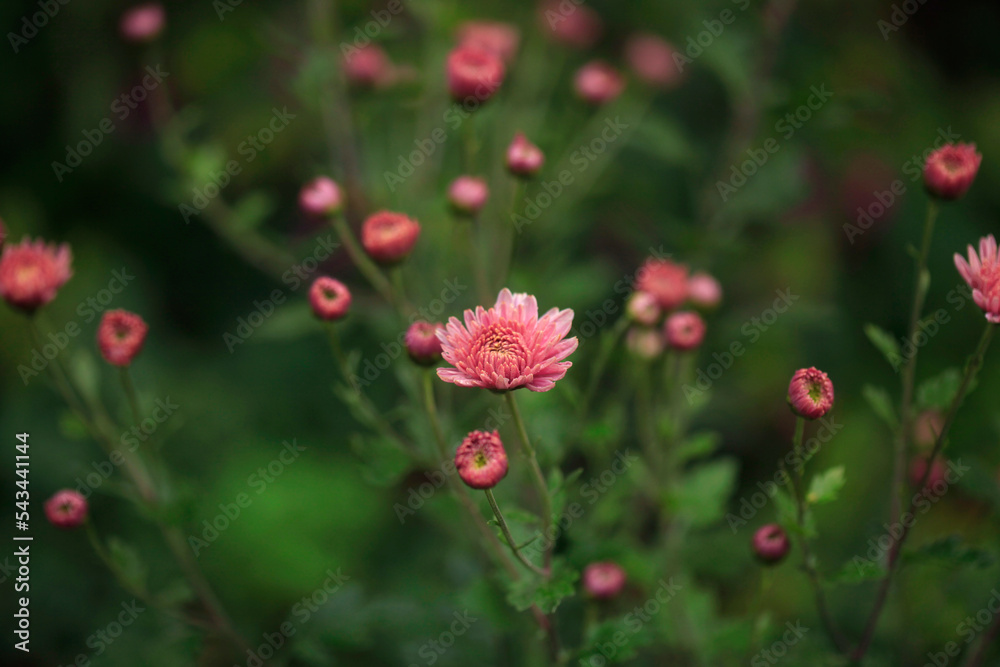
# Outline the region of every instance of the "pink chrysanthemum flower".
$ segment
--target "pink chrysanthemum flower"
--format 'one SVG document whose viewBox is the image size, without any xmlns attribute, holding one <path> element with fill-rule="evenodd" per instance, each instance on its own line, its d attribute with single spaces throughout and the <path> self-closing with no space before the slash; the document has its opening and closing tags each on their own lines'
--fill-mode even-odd
<svg viewBox="0 0 1000 667">
<path fill-rule="evenodd" d="M 668 345 L 672 348 L 679 351 L 689 351 L 697 348 L 703 341 L 706 330 L 706 325 L 702 319 L 697 313 L 690 311 L 680 311 L 669 316 L 664 325 L 664 334 Z"/>
<path fill-rule="evenodd" d="M 118 366 L 128 366 L 141 350 L 148 332 L 148 325 L 139 315 L 123 310 L 112 310 L 105 312 L 98 327 L 97 336 L 98 345 L 102 355 L 108 363 Z"/>
<path fill-rule="evenodd" d="M 443 324 L 419 320 L 411 324 L 404 335 L 404 341 L 407 352 L 414 362 L 424 365 L 431 365 L 441 359 L 442 347 L 441 343 L 436 333 L 444 328 Z"/>
<path fill-rule="evenodd" d="M 364 221 L 361 231 L 361 242 L 367 253 L 376 261 L 383 264 L 394 264 L 403 260 L 410 252 L 418 239 L 421 229 L 418 222 L 401 213 L 378 211 Z"/>
<path fill-rule="evenodd" d="M 458 177 L 449 185 L 448 198 L 451 205 L 457 212 L 466 215 L 475 215 L 485 206 L 490 194 L 489 187 L 484 179 L 471 176 L 464 175 Z"/>
<path fill-rule="evenodd" d="M 680 305 L 687 299 L 689 293 L 688 268 L 665 259 L 649 258 L 639 271 L 636 283 L 636 289 L 654 296 L 663 309 L 670 310 Z"/>
<path fill-rule="evenodd" d="M 319 176 L 306 183 L 301 189 L 299 195 L 299 207 L 304 214 L 311 217 L 319 217 L 336 214 L 341 210 L 344 198 L 340 186 L 331 178 L 324 176 Z"/>
<path fill-rule="evenodd" d="M 618 71 L 606 63 L 599 61 L 593 61 L 582 66 L 577 72 L 574 79 L 574 86 L 577 96 L 584 101 L 593 105 L 602 105 L 615 99 L 623 92 L 625 85 L 624 79 Z"/>
<path fill-rule="evenodd" d="M 543 33 L 551 36 L 553 40 L 576 49 L 587 49 L 594 45 L 601 37 L 603 30 L 603 23 L 599 15 L 593 10 L 579 3 L 569 3 L 558 0 L 548 0 L 540 6 L 538 14 Z"/>
<path fill-rule="evenodd" d="M 783 560 L 790 550 L 790 541 L 787 534 L 779 524 L 768 524 L 755 531 L 752 541 L 753 550 L 758 559 L 764 564 L 773 565 Z"/>
<path fill-rule="evenodd" d="M 983 156 L 976 151 L 975 144 L 957 143 L 959 144 L 947 144 L 936 150 L 928 157 L 924 169 L 924 182 L 926 190 L 932 195 L 945 200 L 956 200 L 968 191 L 978 172 Z"/>
<path fill-rule="evenodd" d="M 6 245 L 0 258 L 0 295 L 12 306 L 30 313 L 53 300 L 59 288 L 66 283 L 72 275 L 71 264 L 71 253 L 68 245 L 54 246 L 47 246 L 40 239 L 32 243 L 28 238 L 18 245 Z"/>
<path fill-rule="evenodd" d="M 457 449 L 455 457 L 455 465 L 462 480 L 470 487 L 476 489 L 490 489 L 497 485 L 508 473 L 508 459 L 498 432 L 494 430 L 493 432 L 477 431 L 470 432 Z"/>
<path fill-rule="evenodd" d="M 628 40 L 625 47 L 625 57 L 630 67 L 637 77 L 647 84 L 658 87 L 667 88 L 676 85 L 683 75 L 675 58 L 679 53 L 670 43 L 655 35 L 646 33 L 642 33 L 631 36 Z"/>
<path fill-rule="evenodd" d="M 351 47 L 344 53 L 343 64 L 345 75 L 349 83 L 355 86 L 366 88 L 374 88 L 391 83 L 393 76 L 393 64 L 382 47 L 374 42 L 363 46 Z"/>
<path fill-rule="evenodd" d="M 479 47 L 459 46 L 448 55 L 446 70 L 449 91 L 453 99 L 458 102 L 470 101 L 487 102 L 497 91 L 503 82 L 506 72 L 503 61 L 492 52 Z"/>
<path fill-rule="evenodd" d="M 608 561 L 592 563 L 585 568 L 582 576 L 584 588 L 589 595 L 598 599 L 608 599 L 617 596 L 624 587 L 626 580 L 626 575 L 624 571 L 617 563 Z"/>
<path fill-rule="evenodd" d="M 636 291 L 630 297 L 627 302 L 626 307 L 627 314 L 633 321 L 646 326 L 652 326 L 656 325 L 662 315 L 662 310 L 657 299 L 651 294 L 641 291 Z"/>
<path fill-rule="evenodd" d="M 342 282 L 327 276 L 323 276 L 316 279 L 309 290 L 309 299 L 312 310 L 317 318 L 328 321 L 340 319 L 346 315 L 351 304 L 352 298 L 350 291 Z"/>
<path fill-rule="evenodd" d="M 544 165 L 545 157 L 540 148 L 529 141 L 523 133 L 518 132 L 509 146 L 506 153 L 506 162 L 508 170 L 515 176 L 529 178 L 535 175 Z"/>
<path fill-rule="evenodd" d="M 834 386 L 827 374 L 811 366 L 807 369 L 801 369 L 795 372 L 789 386 L 787 399 L 793 411 L 799 416 L 813 420 L 824 416 L 832 407 L 834 400 Z"/>
<path fill-rule="evenodd" d="M 688 284 L 689 298 L 692 304 L 702 308 L 710 309 L 715 307 L 722 301 L 722 290 L 721 286 L 717 280 L 709 274 L 703 272 L 699 272 L 691 275 Z"/>
<path fill-rule="evenodd" d="M 968 261 L 956 252 L 954 256 L 955 265 L 962 277 L 972 289 L 974 302 L 986 313 L 986 319 L 991 323 L 1000 324 L 1000 258 L 998 258 L 998 246 L 995 238 L 992 234 L 980 240 L 978 256 L 972 245 L 968 246 Z"/>
<path fill-rule="evenodd" d="M 79 492 L 66 489 L 58 492 L 45 502 L 44 507 L 46 516 L 51 523 L 58 528 L 67 529 L 75 528 L 83 524 L 87 516 L 88 504 L 86 500 Z"/>
<path fill-rule="evenodd" d="M 539 319 L 536 297 L 526 294 L 513 294 L 505 287 L 499 294 L 495 305 L 487 310 L 480 306 L 474 311 L 466 310 L 464 314 L 465 326 L 455 317 L 450 318 L 444 331 L 437 332 L 442 344 L 444 359 L 455 368 L 440 368 L 436 371 L 441 379 L 465 387 L 479 387 L 502 392 L 524 387 L 532 391 L 543 392 L 552 389 L 556 381 L 564 377 L 572 362 L 562 361 L 578 347 L 577 337 L 565 338 L 571 327 L 574 312 L 570 309 L 553 308 Z"/>
</svg>

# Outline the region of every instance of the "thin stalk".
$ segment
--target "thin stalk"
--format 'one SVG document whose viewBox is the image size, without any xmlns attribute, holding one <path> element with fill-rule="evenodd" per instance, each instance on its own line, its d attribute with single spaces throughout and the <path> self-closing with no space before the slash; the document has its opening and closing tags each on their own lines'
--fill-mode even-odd
<svg viewBox="0 0 1000 667">
<path fill-rule="evenodd" d="M 545 569 L 550 572 L 554 541 L 550 535 L 552 520 L 552 504 L 547 485 L 537 460 L 536 452 L 532 445 L 514 395 L 512 391 L 507 391 L 505 396 L 521 441 L 523 451 L 529 462 L 533 480 L 542 505 L 542 535 L 545 546 L 544 563 Z"/>
<path fill-rule="evenodd" d="M 514 184 L 510 214 L 511 218 L 509 226 L 510 230 L 508 242 L 508 251 L 505 262 L 499 274 L 499 284 L 496 289 L 499 289 L 506 285 L 511 270 L 516 260 L 520 237 L 524 229 L 519 229 L 514 225 L 514 220 L 518 212 L 518 206 L 526 190 L 526 181 L 519 177 L 514 179 Z M 509 225 L 501 224 L 501 230 Z M 505 222 L 501 219 L 501 223 Z"/>
<path fill-rule="evenodd" d="M 518 560 L 526 567 L 530 570 L 541 576 L 546 577 L 550 575 L 550 571 L 539 568 L 529 561 L 520 551 L 512 535 L 491 489 L 487 488 L 485 494 L 511 551 Z"/>
<path fill-rule="evenodd" d="M 134 423 L 138 426 L 142 421 L 142 417 L 138 402 L 137 394 L 131 377 L 130 368 L 127 366 L 122 366 L 119 373 L 123 389 L 129 403 Z"/>
<path fill-rule="evenodd" d="M 608 362 L 612 354 L 627 330 L 629 325 L 628 317 L 621 317 L 615 324 L 610 333 L 612 339 L 610 343 L 602 343 L 599 349 L 598 354 L 593 365 L 586 392 L 578 410 L 578 415 L 581 419 L 585 418 L 586 414 L 598 388 Z"/>
<path fill-rule="evenodd" d="M 381 270 L 365 253 L 358 242 L 344 217 L 338 215 L 331 217 L 331 223 L 338 235 L 352 261 L 370 284 L 387 302 L 398 307 L 402 306 L 394 292 L 390 283 Z"/>
</svg>

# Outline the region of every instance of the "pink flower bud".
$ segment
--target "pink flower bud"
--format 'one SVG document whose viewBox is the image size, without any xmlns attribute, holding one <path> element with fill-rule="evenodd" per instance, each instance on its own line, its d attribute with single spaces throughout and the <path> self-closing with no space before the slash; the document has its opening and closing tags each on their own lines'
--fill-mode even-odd
<svg viewBox="0 0 1000 667">
<path fill-rule="evenodd" d="M 671 314 L 667 319 L 664 326 L 664 334 L 668 345 L 672 348 L 679 351 L 689 351 L 697 348 L 703 341 L 706 329 L 705 323 L 697 313 L 690 311 L 682 311 Z"/>
<path fill-rule="evenodd" d="M 636 291 L 630 297 L 627 302 L 626 307 L 627 314 L 633 321 L 646 326 L 655 326 L 659 321 L 662 314 L 662 310 L 656 298 L 651 293 L 640 291 Z"/>
<path fill-rule="evenodd" d="M 717 280 L 709 274 L 703 272 L 699 272 L 691 275 L 688 281 L 689 300 L 696 306 L 707 309 L 715 308 L 721 301 L 722 297 L 722 290 L 721 286 Z"/>
<path fill-rule="evenodd" d="M 601 18 L 596 12 L 576 2 L 566 2 L 562 0 L 549 0 L 540 7 L 539 18 L 543 33 L 549 35 L 555 41 L 577 49 L 586 49 L 591 47 L 600 39 L 603 29 Z"/>
<path fill-rule="evenodd" d="M 674 87 L 682 77 L 682 71 L 674 57 L 680 53 L 668 42 L 657 36 L 650 34 L 636 34 L 629 38 L 625 47 L 625 56 L 630 68 L 640 80 L 649 85 L 662 88 Z"/>
<path fill-rule="evenodd" d="M 410 325 L 405 334 L 404 341 L 408 354 L 413 361 L 422 365 L 433 365 L 442 358 L 442 345 L 437 335 L 437 331 L 445 329 L 442 323 L 430 323 L 421 319 Z"/>
<path fill-rule="evenodd" d="M 88 504 L 85 498 L 77 491 L 65 489 L 58 492 L 45 502 L 44 509 L 48 520 L 55 526 L 62 529 L 73 529 L 83 524 L 87 517 L 88 509 Z"/>
<path fill-rule="evenodd" d="M 398 263 L 407 257 L 418 239 L 421 229 L 419 223 L 403 214 L 385 211 L 379 211 L 367 218 L 361 228 L 361 242 L 368 255 L 377 262 L 388 265 Z"/>
<path fill-rule="evenodd" d="M 654 329 L 642 326 L 630 328 L 626 335 L 626 347 L 630 353 L 641 359 L 650 360 L 658 358 L 663 352 L 665 348 L 665 344 L 664 337 L 658 329 Z"/>
<path fill-rule="evenodd" d="M 343 318 L 348 312 L 352 299 L 350 291 L 342 282 L 327 276 L 321 276 L 314 281 L 309 291 L 309 301 L 315 316 L 321 320 L 332 321 Z"/>
<path fill-rule="evenodd" d="M 774 565 L 783 560 L 790 550 L 790 541 L 784 529 L 779 524 L 767 524 L 758 529 L 754 534 L 752 542 L 753 550 L 757 558 L 766 565 Z"/>
<path fill-rule="evenodd" d="M 505 76 L 505 67 L 502 60 L 494 54 L 483 49 L 460 45 L 449 54 L 446 68 L 449 91 L 453 99 L 458 102 L 475 100 L 481 104 L 490 99 L 502 84 Z"/>
<path fill-rule="evenodd" d="M 688 270 L 686 266 L 673 263 L 669 260 L 649 258 L 638 272 L 636 283 L 637 289 L 652 295 L 663 309 L 670 310 L 682 304 L 688 298 Z"/>
<path fill-rule="evenodd" d="M 59 289 L 72 277 L 71 262 L 71 252 L 68 245 L 54 246 L 46 246 L 42 240 L 32 242 L 26 238 L 18 245 L 5 245 L 0 256 L 0 295 L 8 304 L 29 314 L 53 300 Z"/>
<path fill-rule="evenodd" d="M 343 54 L 343 62 L 344 72 L 348 82 L 353 85 L 364 88 L 373 88 L 389 84 L 393 78 L 393 66 L 387 54 L 381 46 L 373 42 L 363 46 L 351 47 Z"/>
<path fill-rule="evenodd" d="M 518 50 L 520 41 L 520 34 L 516 26 L 508 23 L 487 21 L 472 21 L 462 24 L 459 28 L 457 37 L 459 46 L 472 47 L 491 52 L 506 63 L 512 62 Z"/>
<path fill-rule="evenodd" d="M 337 183 L 328 177 L 320 176 L 306 183 L 301 189 L 299 195 L 299 208 L 306 216 L 318 218 L 339 213 L 343 205 L 343 195 L 341 189 Z"/>
<path fill-rule="evenodd" d="M 948 471 L 948 467 L 945 461 L 940 458 L 936 458 L 924 486 L 925 489 L 931 488 L 940 483 L 947 483 L 946 475 Z M 913 487 L 918 488 L 922 479 L 927 470 L 928 462 L 926 456 L 918 456 L 911 461 L 909 472 L 910 480 Z"/>
<path fill-rule="evenodd" d="M 154 2 L 132 7 L 122 15 L 119 27 L 121 35 L 126 41 L 135 42 L 146 42 L 154 40 L 163 30 L 165 23 L 165 12 L 163 7 L 160 3 Z"/>
<path fill-rule="evenodd" d="M 936 150 L 928 157 L 924 169 L 924 182 L 926 190 L 933 196 L 946 200 L 954 200 L 960 198 L 967 192 L 976 176 L 983 158 L 976 150 L 975 144 L 957 143 L 959 144 L 947 144 Z"/>
<path fill-rule="evenodd" d="M 812 367 L 807 369 L 801 369 L 795 372 L 789 386 L 787 401 L 794 413 L 802 417 L 812 420 L 822 417 L 831 409 L 834 401 L 834 387 L 827 374 Z"/>
<path fill-rule="evenodd" d="M 139 315 L 123 310 L 113 310 L 105 312 L 100 322 L 97 333 L 98 346 L 104 359 L 110 364 L 123 367 L 130 365 L 133 359 L 141 350 L 148 332 L 148 325 Z"/>
<path fill-rule="evenodd" d="M 625 85 L 624 79 L 617 70 L 605 63 L 598 61 L 593 61 L 586 64 L 577 71 L 574 81 L 574 86 L 577 96 L 587 103 L 595 105 L 603 105 L 615 99 L 623 92 Z"/>
<path fill-rule="evenodd" d="M 470 176 L 460 176 L 453 181 L 449 187 L 448 198 L 451 205 L 456 211 L 462 214 L 473 216 L 479 213 L 489 198 L 489 189 L 485 180 Z"/>
<path fill-rule="evenodd" d="M 589 595 L 598 599 L 609 599 L 618 595 L 624 587 L 626 580 L 626 575 L 624 571 L 617 563 L 607 561 L 591 563 L 584 570 L 582 578 L 584 588 Z"/>
<path fill-rule="evenodd" d="M 508 473 L 508 463 L 507 456 L 498 432 L 473 431 L 469 433 L 457 449 L 455 457 L 455 465 L 462 480 L 470 487 L 476 489 L 489 489 L 497 485 Z"/>
<path fill-rule="evenodd" d="M 525 178 L 530 178 L 537 174 L 545 163 L 545 157 L 541 150 L 527 139 L 524 134 L 519 132 L 515 136 L 506 153 L 506 161 L 508 170 L 514 175 Z"/>
</svg>

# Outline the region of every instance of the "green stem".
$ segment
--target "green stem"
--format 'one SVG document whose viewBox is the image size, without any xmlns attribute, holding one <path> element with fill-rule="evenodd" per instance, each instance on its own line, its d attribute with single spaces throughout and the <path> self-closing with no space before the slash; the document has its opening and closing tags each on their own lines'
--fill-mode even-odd
<svg viewBox="0 0 1000 667">
<path fill-rule="evenodd" d="M 510 224 L 502 224 L 501 229 L 509 227 L 509 237 L 508 244 L 509 250 L 507 254 L 506 261 L 499 275 L 500 280 L 499 289 L 506 285 L 515 262 L 519 244 L 519 240 L 523 230 L 517 228 L 513 222 L 514 218 L 518 213 L 518 206 L 526 190 L 526 181 L 521 178 L 515 178 L 514 182 L 512 203 L 510 209 L 511 217 Z"/>
<path fill-rule="evenodd" d="M 142 416 L 139 407 L 136 391 L 131 377 L 130 368 L 127 366 L 122 366 L 119 373 L 123 388 L 125 394 L 129 403 L 134 423 L 138 426 L 142 421 Z"/>
<path fill-rule="evenodd" d="M 344 217 L 339 214 L 331 218 L 331 222 L 352 261 L 369 283 L 387 302 L 400 309 L 404 308 L 401 295 L 397 296 L 394 292 L 392 286 L 381 270 L 366 254 L 358 242 Z"/>
<path fill-rule="evenodd" d="M 552 522 L 552 504 L 547 485 L 537 460 L 536 452 L 531 443 L 513 392 L 508 390 L 505 396 L 517 429 L 524 453 L 528 460 L 534 483 L 542 504 L 542 539 L 545 546 L 544 565 L 546 571 L 551 571 L 552 552 L 554 547 L 554 538 L 550 535 Z"/>
<path fill-rule="evenodd" d="M 511 551 L 518 560 L 529 569 L 539 575 L 545 577 L 549 576 L 550 572 L 537 567 L 526 558 L 518 548 L 491 489 L 487 487 L 485 494 Z"/>
<path fill-rule="evenodd" d="M 578 416 L 581 421 L 586 417 L 590 405 L 596 393 L 608 362 L 610 358 L 629 326 L 629 321 L 627 317 L 620 317 L 610 333 L 611 337 L 611 342 L 602 342 L 595 360 L 588 383 L 586 392 L 578 410 Z"/>
</svg>

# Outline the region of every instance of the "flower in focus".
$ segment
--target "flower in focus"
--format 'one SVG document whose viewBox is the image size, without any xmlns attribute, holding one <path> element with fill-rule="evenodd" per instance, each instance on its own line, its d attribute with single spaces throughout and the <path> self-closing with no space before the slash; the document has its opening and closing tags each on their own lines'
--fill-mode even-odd
<svg viewBox="0 0 1000 667">
<path fill-rule="evenodd" d="M 505 76 L 505 67 L 502 60 L 495 54 L 479 47 L 459 46 L 449 54 L 446 68 L 449 92 L 455 101 L 460 102 L 473 98 L 480 103 L 486 102 L 500 88 Z"/>
<path fill-rule="evenodd" d="M 932 488 L 936 485 L 942 483 L 947 483 L 948 465 L 939 458 L 935 458 L 934 462 L 928 475 L 926 483 L 923 488 Z M 919 456 L 912 460 L 909 470 L 909 475 L 912 486 L 918 488 L 925 474 L 927 474 L 928 462 L 927 458 L 923 456 Z"/>
<path fill-rule="evenodd" d="M 753 550 L 757 558 L 764 564 L 773 565 L 783 560 L 790 550 L 790 541 L 787 534 L 779 524 L 768 524 L 755 531 L 752 541 Z"/>
<path fill-rule="evenodd" d="M 788 401 L 794 413 L 802 417 L 813 420 L 824 416 L 832 407 L 834 400 L 834 387 L 827 374 L 812 367 L 807 369 L 801 369 L 795 372 L 789 386 L 788 395 Z"/>
<path fill-rule="evenodd" d="M 301 189 L 299 195 L 299 206 L 301 211 L 309 217 L 322 217 L 338 213 L 343 205 L 343 195 L 341 189 L 337 183 L 328 177 L 320 176 L 306 183 Z"/>
<path fill-rule="evenodd" d="M 577 49 L 587 49 L 594 45 L 600 38 L 603 31 L 603 25 L 599 15 L 594 11 L 578 3 L 567 3 L 560 0 L 549 0 L 540 6 L 539 19 L 544 33 L 550 35 L 555 41 Z"/>
<path fill-rule="evenodd" d="M 954 262 L 960 274 L 972 290 L 974 302 L 985 312 L 987 321 L 1000 325 L 1000 263 L 996 238 L 992 234 L 980 240 L 978 256 L 972 245 L 968 246 L 968 261 L 956 252 Z"/>
<path fill-rule="evenodd" d="M 675 60 L 676 49 L 668 42 L 655 35 L 644 33 L 631 36 L 628 40 L 625 47 L 625 56 L 630 68 L 640 80 L 649 85 L 664 88 L 672 87 L 678 83 L 683 73 Z"/>
<path fill-rule="evenodd" d="M 465 310 L 464 324 L 454 317 L 450 318 L 444 330 L 437 333 L 442 343 L 443 358 L 455 368 L 440 368 L 436 370 L 441 380 L 465 387 L 479 387 L 501 392 L 523 387 L 536 392 L 552 390 L 556 381 L 564 377 L 572 362 L 562 361 L 577 348 L 578 338 L 564 338 L 572 326 L 573 310 L 552 308 L 539 319 L 537 302 L 534 296 L 522 293 L 513 294 L 505 287 L 499 294 L 495 305 L 487 310 L 480 306 L 475 311 Z"/>
<path fill-rule="evenodd" d="M 495 21 L 469 21 L 459 27 L 457 37 L 459 46 L 468 46 L 491 52 L 506 63 L 512 62 L 518 51 L 520 40 L 520 34 L 518 28 L 512 24 Z"/>
<path fill-rule="evenodd" d="M 148 332 L 148 325 L 139 315 L 120 309 L 105 312 L 100 322 L 97 333 L 97 342 L 102 355 L 108 363 L 118 366 L 128 366 L 141 350 Z"/>
<path fill-rule="evenodd" d="M 361 233 L 361 242 L 367 253 L 376 261 L 383 264 L 392 264 L 402 261 L 409 254 L 416 242 L 421 230 L 419 223 L 403 214 L 385 211 L 379 211 L 368 217 L 363 223 Z"/>
<path fill-rule="evenodd" d="M 675 350 L 684 351 L 689 351 L 697 348 L 704 339 L 706 328 L 704 321 L 697 313 L 690 311 L 683 311 L 674 313 L 668 317 L 664 325 L 664 335 L 669 346 Z"/>
<path fill-rule="evenodd" d="M 32 243 L 28 238 L 18 245 L 6 245 L 0 257 L 0 296 L 12 306 L 28 313 L 32 313 L 38 308 L 45 305 L 54 299 L 59 288 L 63 286 L 72 275 L 71 264 L 71 252 L 68 245 L 47 246 L 40 239 Z"/>
<path fill-rule="evenodd" d="M 701 308 L 710 309 L 715 307 L 721 302 L 722 296 L 722 290 L 721 286 L 717 280 L 709 274 L 702 272 L 698 272 L 691 275 L 688 281 L 688 297 L 692 304 Z"/>
<path fill-rule="evenodd" d="M 314 281 L 309 291 L 309 301 L 315 316 L 322 320 L 331 321 L 344 317 L 347 313 L 352 301 L 351 293 L 343 283 L 330 277 L 322 276 Z"/>
<path fill-rule="evenodd" d="M 652 360 L 660 356 L 663 352 L 665 348 L 665 342 L 663 337 L 659 330 L 643 326 L 639 326 L 630 328 L 626 335 L 626 347 L 628 351 L 638 358 L 648 360 Z"/>
<path fill-rule="evenodd" d="M 343 55 L 343 64 L 345 76 L 350 84 L 363 88 L 373 88 L 385 85 L 392 81 L 394 72 L 392 63 L 383 48 L 379 45 L 373 42 L 362 46 L 351 46 Z"/>
<path fill-rule="evenodd" d="M 617 563 L 608 561 L 592 563 L 585 568 L 582 576 L 584 588 L 589 595 L 598 599 L 609 599 L 618 595 L 624 587 L 626 580 L 626 575 L 624 571 Z"/>
<path fill-rule="evenodd" d="M 976 176 L 983 158 L 976 150 L 975 144 L 958 143 L 945 145 L 931 153 L 925 164 L 923 176 L 926 190 L 932 195 L 944 200 L 954 200 L 960 198 L 967 192 Z"/>
<path fill-rule="evenodd" d="M 674 309 L 687 299 L 689 290 L 688 281 L 688 270 L 685 266 L 676 264 L 666 259 L 649 258 L 640 270 L 636 282 L 636 288 L 653 296 L 664 310 Z"/>
<path fill-rule="evenodd" d="M 651 293 L 640 291 L 636 291 L 629 298 L 626 305 L 626 311 L 630 319 L 640 324 L 648 326 L 652 326 L 656 325 L 662 314 L 662 310 L 656 298 Z"/>
<path fill-rule="evenodd" d="M 430 323 L 423 320 L 419 320 L 412 323 L 405 333 L 404 342 L 407 352 L 413 361 L 422 365 L 432 365 L 441 359 L 442 346 L 437 334 L 438 330 L 443 330 L 443 323 Z"/>
<path fill-rule="evenodd" d="M 602 105 L 615 99 L 624 91 L 625 81 L 619 72 L 608 64 L 598 61 L 593 61 L 581 67 L 577 72 L 574 79 L 574 88 L 577 96 L 586 102 L 595 105 Z"/>
<path fill-rule="evenodd" d="M 448 198 L 451 205 L 457 212 L 466 215 L 474 216 L 482 209 L 489 197 L 489 189 L 485 180 L 470 176 L 460 176 L 453 181 L 449 187 Z"/>
<path fill-rule="evenodd" d="M 161 3 L 153 2 L 130 8 L 122 15 L 119 26 L 120 33 L 125 40 L 133 42 L 145 42 L 154 40 L 161 32 L 165 24 L 165 12 Z"/>
<path fill-rule="evenodd" d="M 527 139 L 524 134 L 519 132 L 515 136 L 506 153 L 506 162 L 508 170 L 514 175 L 526 178 L 532 177 L 544 166 L 545 156 L 541 150 Z"/>
<path fill-rule="evenodd" d="M 71 529 L 82 525 L 86 519 L 88 511 L 88 504 L 86 500 L 79 492 L 67 489 L 58 492 L 45 502 L 44 509 L 47 518 L 54 526 L 64 529 Z"/>
<path fill-rule="evenodd" d="M 508 459 L 498 432 L 494 430 L 492 433 L 483 431 L 471 431 L 457 449 L 454 463 L 462 480 L 470 487 L 476 489 L 490 489 L 497 485 L 508 473 Z"/>
</svg>

